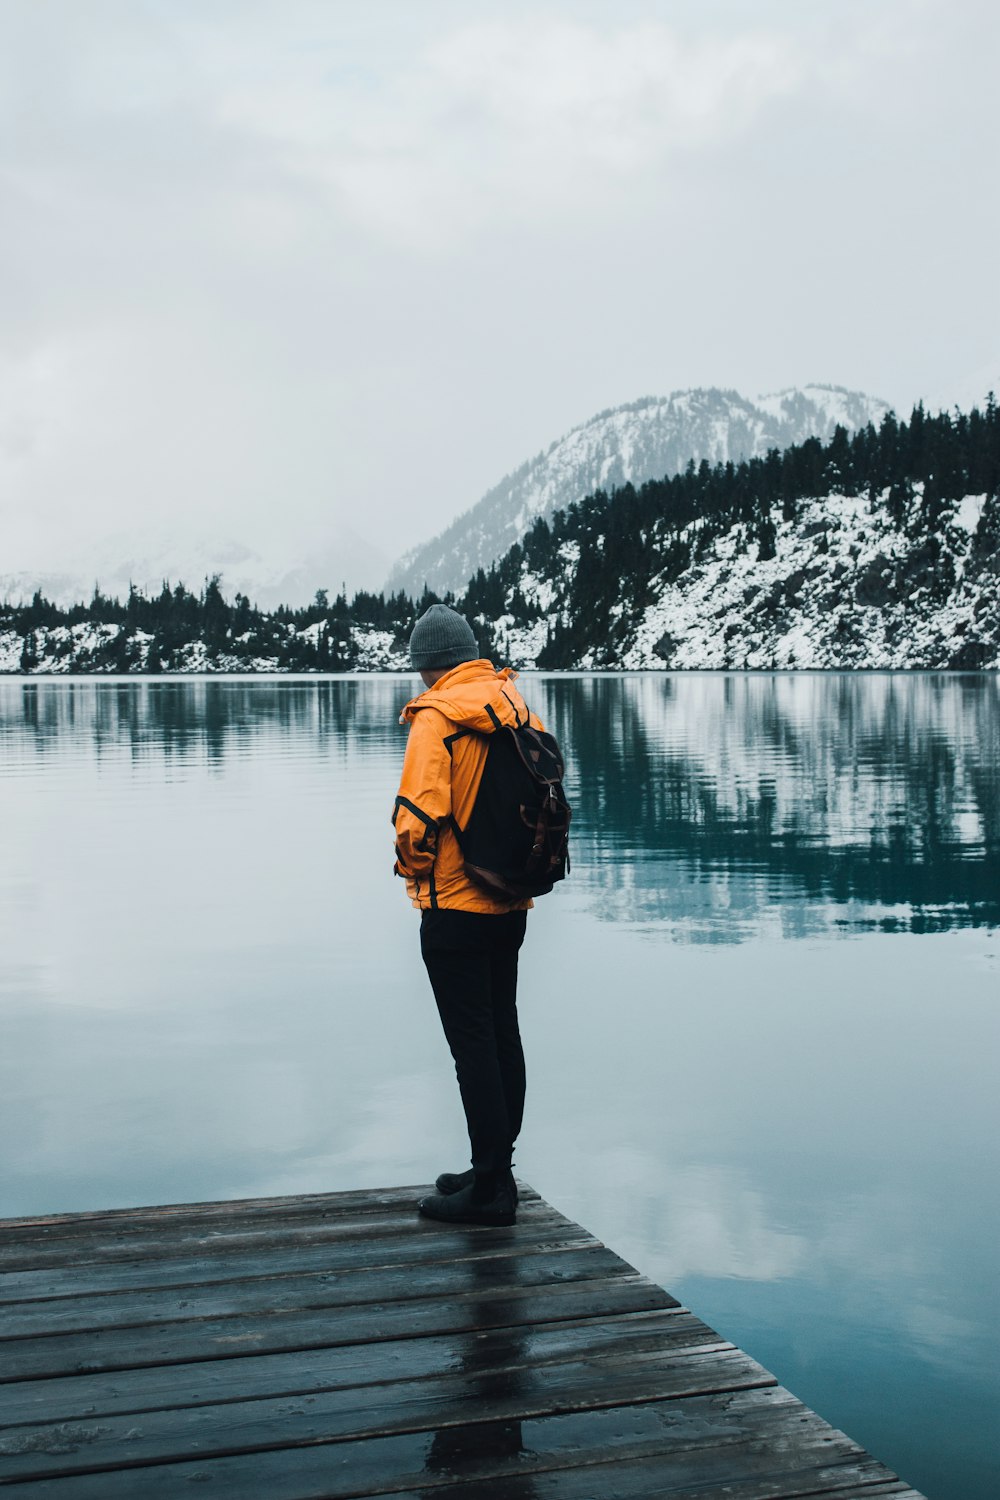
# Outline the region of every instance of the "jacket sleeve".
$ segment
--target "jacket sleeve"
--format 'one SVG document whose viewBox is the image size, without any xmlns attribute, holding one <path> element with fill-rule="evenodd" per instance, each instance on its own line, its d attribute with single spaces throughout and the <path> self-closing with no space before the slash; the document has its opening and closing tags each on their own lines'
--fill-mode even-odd
<svg viewBox="0 0 1000 1500">
<path fill-rule="evenodd" d="M 396 857 L 395 874 L 413 878 L 428 874 L 433 867 L 437 853 L 439 830 L 451 815 L 451 759 L 444 741 L 444 728 L 447 722 L 437 710 L 429 708 L 416 713 L 410 725 L 400 785 L 393 812 Z"/>
</svg>

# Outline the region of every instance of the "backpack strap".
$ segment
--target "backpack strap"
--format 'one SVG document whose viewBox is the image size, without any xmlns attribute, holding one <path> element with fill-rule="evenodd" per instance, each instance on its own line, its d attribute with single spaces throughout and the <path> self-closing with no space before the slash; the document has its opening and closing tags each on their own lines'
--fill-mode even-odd
<svg viewBox="0 0 1000 1500">
<path fill-rule="evenodd" d="M 527 724 L 511 732 L 521 758 L 533 777 L 540 782 L 551 786 L 563 780 L 565 769 L 558 746 L 552 736 L 539 731 Z M 543 769 L 543 758 L 548 764 L 548 769 Z"/>
<path fill-rule="evenodd" d="M 509 697 L 505 691 L 501 690 L 503 696 L 510 705 L 514 712 L 515 716 L 515 728 L 522 728 L 522 723 L 518 709 L 515 703 Z M 527 719 L 524 724 L 527 724 Z"/>
</svg>

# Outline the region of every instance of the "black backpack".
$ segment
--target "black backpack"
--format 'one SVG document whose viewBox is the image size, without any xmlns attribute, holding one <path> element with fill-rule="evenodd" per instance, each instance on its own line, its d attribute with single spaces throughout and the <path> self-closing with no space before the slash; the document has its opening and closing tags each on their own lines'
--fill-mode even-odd
<svg viewBox="0 0 1000 1500">
<path fill-rule="evenodd" d="M 468 877 L 490 894 L 505 900 L 519 900 L 548 893 L 569 872 L 568 835 L 571 813 L 562 785 L 564 763 L 557 743 L 552 734 L 525 725 L 498 727 L 489 737 L 485 765 L 471 815 L 464 830 L 454 825 Z"/>
</svg>

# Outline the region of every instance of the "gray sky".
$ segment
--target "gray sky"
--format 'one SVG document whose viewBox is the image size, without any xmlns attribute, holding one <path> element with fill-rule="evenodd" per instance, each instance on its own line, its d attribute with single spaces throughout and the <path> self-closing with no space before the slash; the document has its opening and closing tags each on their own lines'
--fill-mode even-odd
<svg viewBox="0 0 1000 1500">
<path fill-rule="evenodd" d="M 507 472 L 596 409 L 701 383 L 733 386 L 748 395 L 814 380 L 860 388 L 898 403 L 970 398 L 998 372 L 996 131 L 997 5 L 970 0 L 575 0 L 571 3 L 459 0 L 0 0 L 0 570 L 61 564 L 92 535 L 125 526 L 223 533 L 278 550 L 324 544 L 346 523 L 391 557 L 438 530 Z"/>
</svg>

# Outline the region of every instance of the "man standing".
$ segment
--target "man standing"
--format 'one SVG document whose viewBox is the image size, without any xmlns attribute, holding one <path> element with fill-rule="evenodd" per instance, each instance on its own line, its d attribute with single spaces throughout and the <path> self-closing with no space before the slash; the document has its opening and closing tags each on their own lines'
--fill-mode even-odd
<svg viewBox="0 0 1000 1500">
<path fill-rule="evenodd" d="M 405 878 L 410 901 L 421 910 L 421 949 L 456 1070 L 471 1143 L 471 1170 L 438 1176 L 436 1193 L 419 1202 L 422 1214 L 451 1223 L 513 1224 L 518 1196 L 511 1169 L 512 1149 L 521 1126 L 525 1092 L 525 1069 L 516 1008 L 517 965 L 531 899 L 505 902 L 473 883 L 466 874 L 456 831 L 466 828 L 484 770 L 489 735 L 503 726 L 529 723 L 540 728 L 513 684 L 514 673 L 479 657 L 477 642 L 465 618 L 443 604 L 433 604 L 417 622 L 409 642 L 410 661 L 428 689 L 405 706 L 400 721 L 410 725 L 401 782 L 393 813 L 396 842 L 395 873 Z"/>
</svg>

